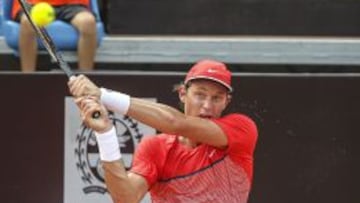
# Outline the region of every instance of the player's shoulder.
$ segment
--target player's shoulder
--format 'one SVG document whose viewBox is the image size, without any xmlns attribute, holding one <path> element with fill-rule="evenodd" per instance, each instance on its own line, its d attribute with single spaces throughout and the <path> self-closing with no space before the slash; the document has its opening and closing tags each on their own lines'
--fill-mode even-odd
<svg viewBox="0 0 360 203">
<path fill-rule="evenodd" d="M 158 154 L 154 156 L 157 156 L 163 155 L 165 154 L 170 150 L 172 149 L 176 140 L 176 136 L 175 135 L 161 134 L 157 134 L 159 135 L 146 136 L 141 140 L 136 150 L 142 152 L 142 154 Z"/>
<path fill-rule="evenodd" d="M 232 114 L 228 114 L 221 117 L 220 120 L 225 120 L 237 122 L 245 122 L 250 123 L 255 125 L 255 121 L 250 117 L 247 115 L 240 113 L 230 113 Z"/>
<path fill-rule="evenodd" d="M 251 131 L 255 133 L 257 132 L 257 126 L 255 122 L 252 118 L 247 115 L 240 113 L 232 113 L 223 116 L 215 121 L 217 123 L 224 128 L 228 128 L 240 130 L 241 129 L 246 129 Z"/>
<path fill-rule="evenodd" d="M 160 146 L 166 144 L 166 145 L 171 144 L 169 145 L 173 144 L 176 140 L 176 136 L 174 135 L 167 134 L 163 133 L 160 134 L 148 136 L 145 136 L 141 141 L 141 143 L 146 143 L 147 145 L 151 145 Z"/>
</svg>

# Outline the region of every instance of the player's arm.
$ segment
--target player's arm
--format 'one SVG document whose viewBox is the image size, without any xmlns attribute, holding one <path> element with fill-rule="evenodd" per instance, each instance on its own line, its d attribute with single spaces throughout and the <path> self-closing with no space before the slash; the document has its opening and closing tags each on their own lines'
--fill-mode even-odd
<svg viewBox="0 0 360 203">
<path fill-rule="evenodd" d="M 162 132 L 171 134 L 180 135 L 184 136 L 198 142 L 205 143 L 217 147 L 223 147 L 227 146 L 227 138 L 225 134 L 222 130 L 217 124 L 210 120 L 192 116 L 188 116 L 184 114 L 176 109 L 167 105 L 146 100 L 131 97 L 130 106 L 128 110 L 127 115 L 156 129 Z"/>
<path fill-rule="evenodd" d="M 106 185 L 114 202 L 119 203 L 135 203 L 140 201 L 148 190 L 148 186 L 146 180 L 142 176 L 127 172 L 123 163 L 121 160 L 121 155 L 115 129 L 107 114 L 105 107 L 98 102 L 95 98 L 77 98 L 76 102 L 81 111 L 81 116 L 85 124 L 96 132 L 95 134 L 97 141 L 104 171 Z M 100 117 L 94 120 L 92 117 L 94 111 L 100 112 Z"/>
<path fill-rule="evenodd" d="M 106 91 L 102 91 L 92 82 L 85 76 L 81 75 L 69 81 L 70 92 L 76 97 L 92 95 L 100 99 L 108 109 L 122 114 L 126 114 L 133 118 L 150 126 L 162 132 L 172 134 L 185 136 L 195 141 L 208 144 L 217 147 L 227 147 L 227 138 L 225 134 L 219 126 L 210 120 L 186 115 L 174 108 L 167 105 L 132 97 L 129 101 L 127 95 L 115 92 L 109 93 Z"/>
<path fill-rule="evenodd" d="M 104 171 L 105 179 L 106 184 L 112 198 L 115 203 L 135 203 L 139 202 L 144 196 L 148 190 L 148 186 L 145 178 L 139 175 L 132 173 L 126 173 L 124 163 L 120 161 L 115 161 L 113 162 L 102 162 Z"/>
</svg>

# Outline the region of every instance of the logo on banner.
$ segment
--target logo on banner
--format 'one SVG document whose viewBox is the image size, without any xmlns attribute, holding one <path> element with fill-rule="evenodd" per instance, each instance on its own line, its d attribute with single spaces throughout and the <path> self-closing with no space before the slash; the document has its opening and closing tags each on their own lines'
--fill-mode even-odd
<svg viewBox="0 0 360 203">
<path fill-rule="evenodd" d="M 76 167 L 79 173 L 84 186 L 83 191 L 85 194 L 94 193 L 99 193 L 103 194 L 107 192 L 104 181 L 104 172 L 101 163 L 97 144 L 94 132 L 89 128 L 82 124 L 76 136 L 76 143 L 74 151 L 74 154 L 76 162 Z M 143 135 L 140 131 L 140 128 L 137 121 L 134 120 L 127 116 L 116 116 L 110 112 L 110 117 L 116 129 L 118 139 L 124 163 L 127 169 L 129 169 L 131 165 L 132 156 L 138 143 L 142 140 Z"/>
</svg>

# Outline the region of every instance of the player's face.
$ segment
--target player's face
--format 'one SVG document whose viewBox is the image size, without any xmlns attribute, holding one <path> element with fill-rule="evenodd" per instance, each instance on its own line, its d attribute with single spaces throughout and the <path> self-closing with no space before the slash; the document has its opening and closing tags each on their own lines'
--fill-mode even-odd
<svg viewBox="0 0 360 203">
<path fill-rule="evenodd" d="M 229 102 L 230 100 L 230 96 L 226 88 L 220 84 L 216 82 L 208 80 L 199 80 L 201 79 L 192 81 L 190 86 L 187 90 L 183 90 L 183 93 L 179 95 L 181 100 L 184 104 L 184 110 L 186 115 L 197 116 L 205 118 L 215 118 L 220 117 L 223 111 Z"/>
</svg>

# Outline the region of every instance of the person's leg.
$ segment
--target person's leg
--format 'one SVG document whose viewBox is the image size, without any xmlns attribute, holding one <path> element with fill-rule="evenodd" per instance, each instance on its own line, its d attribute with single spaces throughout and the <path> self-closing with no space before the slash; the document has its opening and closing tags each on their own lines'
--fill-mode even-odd
<svg viewBox="0 0 360 203">
<path fill-rule="evenodd" d="M 30 23 L 27 19 L 25 15 L 21 15 L 20 18 L 20 28 L 19 45 L 20 63 L 22 72 L 34 72 L 36 69 L 37 51 L 37 47 L 36 34 L 32 27 Z"/>
<path fill-rule="evenodd" d="M 97 45 L 96 26 L 96 22 L 95 18 L 93 14 L 87 11 L 82 11 L 77 14 L 74 17 L 71 21 L 71 25 L 72 24 L 76 27 L 79 32 L 78 51 L 78 57 L 79 59 L 78 63 L 78 67 L 80 70 L 87 71 L 92 70 L 94 67 L 94 62 L 96 53 Z"/>
</svg>

